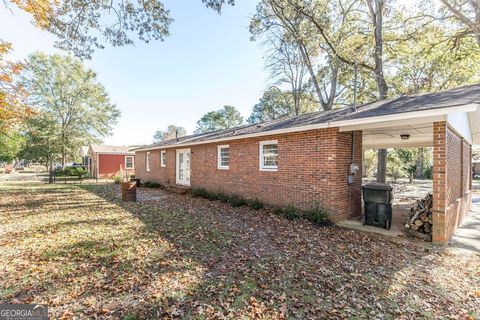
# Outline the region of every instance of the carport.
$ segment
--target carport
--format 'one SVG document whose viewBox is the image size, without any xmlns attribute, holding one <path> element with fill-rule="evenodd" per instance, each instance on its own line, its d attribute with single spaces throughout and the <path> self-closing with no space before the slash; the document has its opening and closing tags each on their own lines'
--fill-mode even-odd
<svg viewBox="0 0 480 320">
<path fill-rule="evenodd" d="M 480 103 L 478 86 L 468 86 L 442 93 L 400 98 L 371 105 L 371 116 L 369 116 L 368 104 L 360 113 L 358 119 L 353 119 L 342 121 L 339 131 L 362 131 L 362 149 L 376 149 L 422 147 L 433 147 L 433 175 L 432 242 L 443 244 L 448 243 L 470 209 L 472 193 L 472 145 L 480 143 Z M 379 115 L 378 110 L 383 111 Z"/>
</svg>

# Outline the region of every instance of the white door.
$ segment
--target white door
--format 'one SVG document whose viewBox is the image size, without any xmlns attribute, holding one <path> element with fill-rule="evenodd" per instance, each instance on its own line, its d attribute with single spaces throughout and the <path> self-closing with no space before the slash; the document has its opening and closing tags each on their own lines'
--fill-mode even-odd
<svg viewBox="0 0 480 320">
<path fill-rule="evenodd" d="M 176 151 L 176 184 L 187 186 L 190 186 L 190 149 L 182 149 Z"/>
</svg>

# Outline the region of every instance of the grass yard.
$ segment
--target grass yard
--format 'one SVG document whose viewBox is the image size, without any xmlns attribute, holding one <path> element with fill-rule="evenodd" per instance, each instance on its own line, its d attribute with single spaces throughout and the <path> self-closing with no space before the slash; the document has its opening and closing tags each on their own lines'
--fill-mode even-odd
<svg viewBox="0 0 480 320">
<path fill-rule="evenodd" d="M 109 185 L 20 183 L 5 182 L 0 187 L 0 302 L 48 303 L 52 319 L 89 318 L 134 319 L 183 318 L 205 319 L 238 318 L 270 319 L 274 318 L 401 319 L 428 318 L 474 319 L 480 317 L 480 256 L 446 249 L 435 249 L 419 242 L 405 242 L 333 227 L 318 228 L 304 221 L 290 221 L 263 210 L 256 211 L 245 207 L 233 208 L 225 204 L 157 190 L 140 190 L 138 203 L 123 203 L 119 201 L 118 186 Z"/>
</svg>

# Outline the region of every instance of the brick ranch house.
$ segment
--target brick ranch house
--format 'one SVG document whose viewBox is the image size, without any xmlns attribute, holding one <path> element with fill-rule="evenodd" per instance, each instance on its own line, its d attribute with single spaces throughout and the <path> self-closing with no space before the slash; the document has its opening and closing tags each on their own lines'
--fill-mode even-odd
<svg viewBox="0 0 480 320">
<path fill-rule="evenodd" d="M 130 151 L 131 147 L 119 146 L 97 145 L 90 145 L 88 149 L 88 170 L 91 177 L 96 178 L 112 178 L 128 171 L 128 174 L 134 174 L 135 164 L 135 152 Z"/>
<path fill-rule="evenodd" d="M 154 181 L 166 186 L 201 187 L 214 191 L 220 190 L 241 195 L 247 198 L 257 198 L 266 204 L 279 205 L 289 204 L 305 209 L 319 203 L 326 207 L 336 221 L 361 215 L 362 151 L 369 148 L 433 147 L 433 241 L 437 243 L 447 243 L 469 209 L 471 201 L 471 172 L 472 144 L 480 142 L 480 85 L 471 85 L 441 92 L 400 98 L 363 105 L 354 109 L 347 107 L 212 132 L 181 137 L 135 149 L 136 177 L 144 181 Z"/>
</svg>

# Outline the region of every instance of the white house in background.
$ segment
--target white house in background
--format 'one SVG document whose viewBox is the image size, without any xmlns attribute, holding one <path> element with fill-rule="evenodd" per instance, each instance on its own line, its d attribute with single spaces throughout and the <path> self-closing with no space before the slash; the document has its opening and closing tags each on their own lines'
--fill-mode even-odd
<svg viewBox="0 0 480 320">
<path fill-rule="evenodd" d="M 87 169 L 88 172 L 89 170 L 89 156 L 88 154 L 89 146 L 82 146 L 79 151 L 79 154 L 82 160 L 82 166 Z"/>
</svg>

